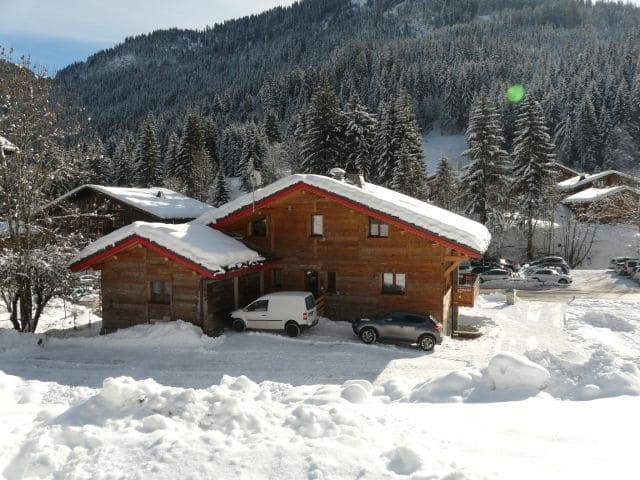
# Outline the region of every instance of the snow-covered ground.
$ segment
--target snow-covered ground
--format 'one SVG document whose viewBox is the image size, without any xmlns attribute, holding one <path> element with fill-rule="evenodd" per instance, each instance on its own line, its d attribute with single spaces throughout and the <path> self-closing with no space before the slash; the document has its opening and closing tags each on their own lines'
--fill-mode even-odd
<svg viewBox="0 0 640 480">
<path fill-rule="evenodd" d="M 182 322 L 140 326 L 99 338 L 99 324 L 30 336 L 5 328 L 0 331 L 0 473 L 7 479 L 126 478 L 240 478 L 377 479 L 381 478 L 444 479 L 566 479 L 635 478 L 640 399 L 640 300 L 582 298 L 561 302 L 522 301 L 508 307 L 502 294 L 483 295 L 476 309 L 463 309 L 461 321 L 485 333 L 476 340 L 448 339 L 427 355 L 411 346 L 364 345 L 354 336 L 348 324 L 325 320 L 296 339 L 269 333 L 228 332 L 217 338 L 204 337 L 198 329 Z M 61 314 L 58 306 L 47 313 L 47 318 Z M 55 327 L 53 319 L 42 322 Z"/>
</svg>

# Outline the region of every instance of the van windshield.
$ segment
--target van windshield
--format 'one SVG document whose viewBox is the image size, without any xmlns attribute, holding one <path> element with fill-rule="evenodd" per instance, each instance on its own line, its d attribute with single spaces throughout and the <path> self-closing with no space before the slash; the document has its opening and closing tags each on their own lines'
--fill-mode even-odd
<svg viewBox="0 0 640 480">
<path fill-rule="evenodd" d="M 315 301 L 313 295 L 309 295 L 305 298 L 306 308 L 308 310 L 310 310 L 314 308 L 315 306 Z"/>
</svg>

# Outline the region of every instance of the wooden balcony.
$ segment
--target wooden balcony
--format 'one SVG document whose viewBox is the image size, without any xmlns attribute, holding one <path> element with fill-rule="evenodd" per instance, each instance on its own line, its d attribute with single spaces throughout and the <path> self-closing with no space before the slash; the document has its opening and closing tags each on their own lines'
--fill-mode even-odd
<svg viewBox="0 0 640 480">
<path fill-rule="evenodd" d="M 479 294 L 479 278 L 477 275 L 469 274 L 459 276 L 458 286 L 454 289 L 453 296 L 453 305 L 459 307 L 473 307 Z"/>
</svg>

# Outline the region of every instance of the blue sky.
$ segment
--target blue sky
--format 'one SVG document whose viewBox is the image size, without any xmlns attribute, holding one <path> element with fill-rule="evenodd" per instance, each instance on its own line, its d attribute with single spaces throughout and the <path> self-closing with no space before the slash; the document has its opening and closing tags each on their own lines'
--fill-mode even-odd
<svg viewBox="0 0 640 480">
<path fill-rule="evenodd" d="M 290 5 L 294 0 L 0 0 L 0 45 L 14 49 L 13 59 L 28 53 L 35 64 L 43 65 L 52 73 L 75 61 L 82 61 L 95 52 L 122 42 L 126 37 L 165 28 L 176 27 L 197 29 L 229 19 L 260 12 L 278 5 Z"/>
</svg>

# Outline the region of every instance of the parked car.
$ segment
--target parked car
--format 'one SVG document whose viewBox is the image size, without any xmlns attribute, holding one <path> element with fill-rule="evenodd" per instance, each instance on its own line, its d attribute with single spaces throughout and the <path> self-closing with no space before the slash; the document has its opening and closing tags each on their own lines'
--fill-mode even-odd
<svg viewBox="0 0 640 480">
<path fill-rule="evenodd" d="M 640 283 L 640 263 L 633 268 L 631 274 L 630 272 L 630 277 L 637 282 Z"/>
<path fill-rule="evenodd" d="M 458 269 L 458 274 L 461 275 L 467 274 L 471 273 L 471 272 L 473 268 L 470 262 L 463 262 L 459 264 Z"/>
<path fill-rule="evenodd" d="M 242 309 L 236 310 L 231 313 L 232 323 L 232 328 L 239 332 L 248 329 L 275 330 L 284 330 L 290 337 L 297 337 L 303 328 L 308 328 L 317 324 L 318 318 L 314 296 L 311 292 L 291 291 L 283 291 L 265 295 L 257 299 Z"/>
<path fill-rule="evenodd" d="M 504 280 L 512 278 L 512 272 L 506 269 L 502 269 L 494 268 L 479 274 L 479 280 L 481 284 L 486 281 L 495 280 Z"/>
<path fill-rule="evenodd" d="M 497 268 L 493 265 L 481 265 L 473 267 L 470 273 L 473 274 L 478 275 L 482 273 L 486 272 L 492 269 Z"/>
<path fill-rule="evenodd" d="M 621 275 L 630 276 L 632 272 L 632 269 L 636 267 L 640 262 L 640 260 L 636 259 L 629 259 L 625 261 L 623 266 L 620 272 Z"/>
<path fill-rule="evenodd" d="M 541 269 L 533 269 L 527 272 L 526 277 L 530 279 L 539 281 L 545 283 L 554 283 L 566 285 L 572 283 L 572 278 L 568 275 L 563 274 L 554 269 L 550 268 L 543 268 Z"/>
<path fill-rule="evenodd" d="M 529 266 L 535 267 L 533 266 L 550 265 L 562 265 L 568 270 L 570 270 L 570 267 L 566 261 L 562 257 L 556 256 L 545 256 L 530 262 Z"/>
<path fill-rule="evenodd" d="M 614 269 L 617 263 L 624 262 L 627 260 L 634 258 L 632 257 L 616 257 L 612 259 L 611 259 L 609 264 L 609 268 L 612 269 Z"/>
<path fill-rule="evenodd" d="M 371 344 L 379 340 L 411 344 L 416 343 L 421 350 L 429 351 L 442 342 L 441 330 L 442 326 L 431 315 L 411 312 L 392 312 L 376 318 L 364 318 L 353 322 L 352 327 L 355 334 L 359 336 L 364 343 Z"/>
<path fill-rule="evenodd" d="M 616 273 L 621 274 L 621 273 L 624 268 L 625 262 L 623 261 L 624 262 L 619 262 L 615 264 L 614 270 Z"/>
<path fill-rule="evenodd" d="M 565 275 L 570 275 L 570 269 L 566 265 L 558 263 L 539 263 L 541 264 L 532 265 L 527 268 L 528 270 L 537 269 L 554 269 L 561 273 Z"/>
</svg>

